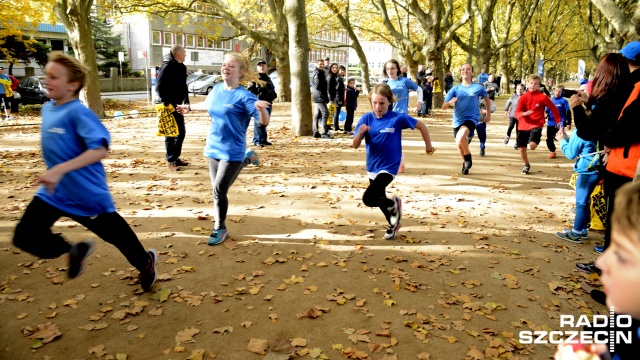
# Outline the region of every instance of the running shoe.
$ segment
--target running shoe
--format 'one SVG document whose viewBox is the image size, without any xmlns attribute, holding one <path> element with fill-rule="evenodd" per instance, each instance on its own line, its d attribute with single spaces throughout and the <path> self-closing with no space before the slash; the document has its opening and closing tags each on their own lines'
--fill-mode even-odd
<svg viewBox="0 0 640 360">
<path fill-rule="evenodd" d="M 597 245 L 595 246 L 594 247 L 594 251 L 599 254 L 603 254 L 605 249 L 603 245 Z"/>
<path fill-rule="evenodd" d="M 566 229 L 561 232 L 557 232 L 556 235 L 559 238 L 574 243 L 581 244 L 583 240 L 587 240 L 588 238 L 588 232 L 584 231 L 586 232 L 579 233 L 572 230 L 571 230 Z"/>
<path fill-rule="evenodd" d="M 601 270 L 596 266 L 594 262 L 589 262 L 591 263 L 577 263 L 576 265 L 577 269 L 588 274 L 594 273 L 601 274 Z"/>
<path fill-rule="evenodd" d="M 250 148 L 246 150 L 245 155 L 245 159 L 249 159 L 250 163 L 256 166 L 258 166 L 260 165 L 260 161 L 257 154 L 253 149 Z"/>
<path fill-rule="evenodd" d="M 156 250 L 151 247 L 147 252 L 149 256 L 149 260 L 148 264 L 144 270 L 140 273 L 139 277 L 142 289 L 146 291 L 150 290 L 152 286 L 153 286 L 157 279 L 157 272 L 156 265 L 158 258 L 158 254 Z"/>
<path fill-rule="evenodd" d="M 384 238 L 388 240 L 393 240 L 397 235 L 399 228 L 400 230 L 401 224 L 399 221 L 394 225 L 389 225 L 387 230 L 384 235 Z"/>
<path fill-rule="evenodd" d="M 389 221 L 392 226 L 397 224 L 398 222 L 399 224 L 402 214 L 401 204 L 401 200 L 398 196 L 394 196 L 390 199 L 395 203 L 393 207 L 389 208 L 390 212 L 390 217 Z"/>
<path fill-rule="evenodd" d="M 88 241 L 84 241 L 73 244 L 69 252 L 68 271 L 68 276 L 70 279 L 74 279 L 80 276 L 84 272 L 86 265 L 86 259 L 93 251 L 94 246 L 92 242 Z"/>
<path fill-rule="evenodd" d="M 524 174 L 528 174 L 530 170 L 530 166 L 529 164 L 525 164 L 522 169 L 521 173 Z"/>
<path fill-rule="evenodd" d="M 510 139 L 510 138 L 509 136 L 505 136 L 504 139 L 504 143 L 505 145 L 508 144 L 508 143 Z"/>
<path fill-rule="evenodd" d="M 208 242 L 208 245 L 212 245 L 211 246 L 220 244 L 226 240 L 228 236 L 228 232 L 226 228 L 223 228 L 219 229 L 214 229 L 210 235 Z"/>
</svg>

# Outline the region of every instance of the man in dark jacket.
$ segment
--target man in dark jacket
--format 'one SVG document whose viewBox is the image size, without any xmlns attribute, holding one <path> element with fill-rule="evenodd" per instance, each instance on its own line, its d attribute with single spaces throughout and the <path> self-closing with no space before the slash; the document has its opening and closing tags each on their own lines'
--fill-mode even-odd
<svg viewBox="0 0 640 360">
<path fill-rule="evenodd" d="M 176 105 L 189 104 L 189 96 L 186 82 L 187 74 L 187 68 L 183 63 L 186 57 L 186 51 L 183 46 L 175 44 L 171 48 L 170 52 L 163 57 L 163 64 L 158 72 L 157 76 L 155 92 L 155 102 L 164 104 L 165 106 L 171 104 L 176 110 L 173 114 L 177 124 L 179 133 L 177 137 L 165 137 L 166 157 L 169 164 L 169 169 L 176 171 L 180 170 L 179 166 L 187 166 L 188 163 L 180 160 L 180 158 L 183 142 L 186 135 L 184 117 L 180 108 Z"/>
<path fill-rule="evenodd" d="M 259 79 L 265 82 L 261 87 L 258 83 L 254 82 L 248 87 L 249 91 L 257 96 L 259 100 L 263 100 L 272 104 L 277 97 L 275 87 L 270 77 L 266 74 L 267 66 L 266 61 L 260 60 L 257 64 L 257 71 L 259 75 Z M 254 119 L 254 135 L 253 142 L 255 146 L 260 146 L 260 147 L 273 145 L 267 139 L 267 134 L 266 125 L 261 124 L 258 119 Z M 268 107 L 267 111 L 271 116 L 272 107 Z"/>
<path fill-rule="evenodd" d="M 325 125 L 328 119 L 329 113 L 327 105 L 329 101 L 328 96 L 328 89 L 327 81 L 324 69 L 324 62 L 322 59 L 318 59 L 315 71 L 314 70 L 312 81 L 312 98 L 316 108 L 316 112 L 313 120 L 312 127 L 315 138 L 332 138 L 326 131 Z"/>
</svg>

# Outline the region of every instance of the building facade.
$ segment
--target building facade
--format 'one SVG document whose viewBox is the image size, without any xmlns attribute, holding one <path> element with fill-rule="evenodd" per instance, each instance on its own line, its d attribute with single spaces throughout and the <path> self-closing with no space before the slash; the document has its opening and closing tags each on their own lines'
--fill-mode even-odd
<svg viewBox="0 0 640 360">
<path fill-rule="evenodd" d="M 376 76 L 381 76 L 384 65 L 385 62 L 391 59 L 399 60 L 397 49 L 393 47 L 387 42 L 373 41 L 361 41 L 360 44 L 366 56 L 370 74 Z M 356 52 L 351 47 L 349 50 L 349 69 L 356 69 L 360 68 L 360 63 Z"/>
</svg>

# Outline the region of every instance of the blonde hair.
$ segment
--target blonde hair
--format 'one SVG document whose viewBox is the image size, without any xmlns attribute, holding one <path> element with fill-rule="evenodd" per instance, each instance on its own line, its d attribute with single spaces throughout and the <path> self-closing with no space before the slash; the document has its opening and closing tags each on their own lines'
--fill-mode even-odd
<svg viewBox="0 0 640 360">
<path fill-rule="evenodd" d="M 387 83 L 379 83 L 374 86 L 369 95 L 369 101 L 371 104 L 372 95 L 374 94 L 378 94 L 388 99 L 390 103 L 388 111 L 393 109 L 393 103 L 396 101 L 394 96 L 393 93 Z"/>
<path fill-rule="evenodd" d="M 244 86 L 246 86 L 251 82 L 256 82 L 259 86 L 263 86 L 267 83 L 264 81 L 259 79 L 259 74 L 254 70 L 249 61 L 248 58 L 241 54 L 236 52 L 229 52 L 224 55 L 224 58 L 230 58 L 236 61 L 240 65 L 240 69 L 243 73 L 239 80 L 239 83 Z"/>
<path fill-rule="evenodd" d="M 631 239 L 635 239 L 637 246 L 640 246 L 640 182 L 630 182 L 621 187 L 616 191 L 615 196 L 614 212 L 611 217 L 611 226 L 620 232 L 625 234 Z"/>
<path fill-rule="evenodd" d="M 70 56 L 58 51 L 49 53 L 48 61 L 57 63 L 64 67 L 67 71 L 68 83 L 75 82 L 79 83 L 79 88 L 75 91 L 74 95 L 77 95 L 83 87 L 84 87 L 87 75 L 87 69 L 74 57 Z"/>
<path fill-rule="evenodd" d="M 541 83 L 541 79 L 538 75 L 534 74 L 533 74 L 529 76 L 528 80 L 530 81 L 534 80 L 538 80 L 539 83 Z"/>
</svg>

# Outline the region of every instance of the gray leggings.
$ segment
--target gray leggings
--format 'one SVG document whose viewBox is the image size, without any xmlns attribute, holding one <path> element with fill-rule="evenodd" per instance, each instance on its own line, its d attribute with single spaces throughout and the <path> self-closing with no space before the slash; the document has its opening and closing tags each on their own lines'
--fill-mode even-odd
<svg viewBox="0 0 640 360">
<path fill-rule="evenodd" d="M 246 165 L 250 163 L 250 159 L 246 159 L 242 162 L 232 162 L 214 159 L 209 158 L 210 179 L 213 189 L 215 229 L 226 228 L 225 222 L 228 209 L 228 199 L 227 194 L 230 187 L 234 182 L 241 171 Z"/>
</svg>

